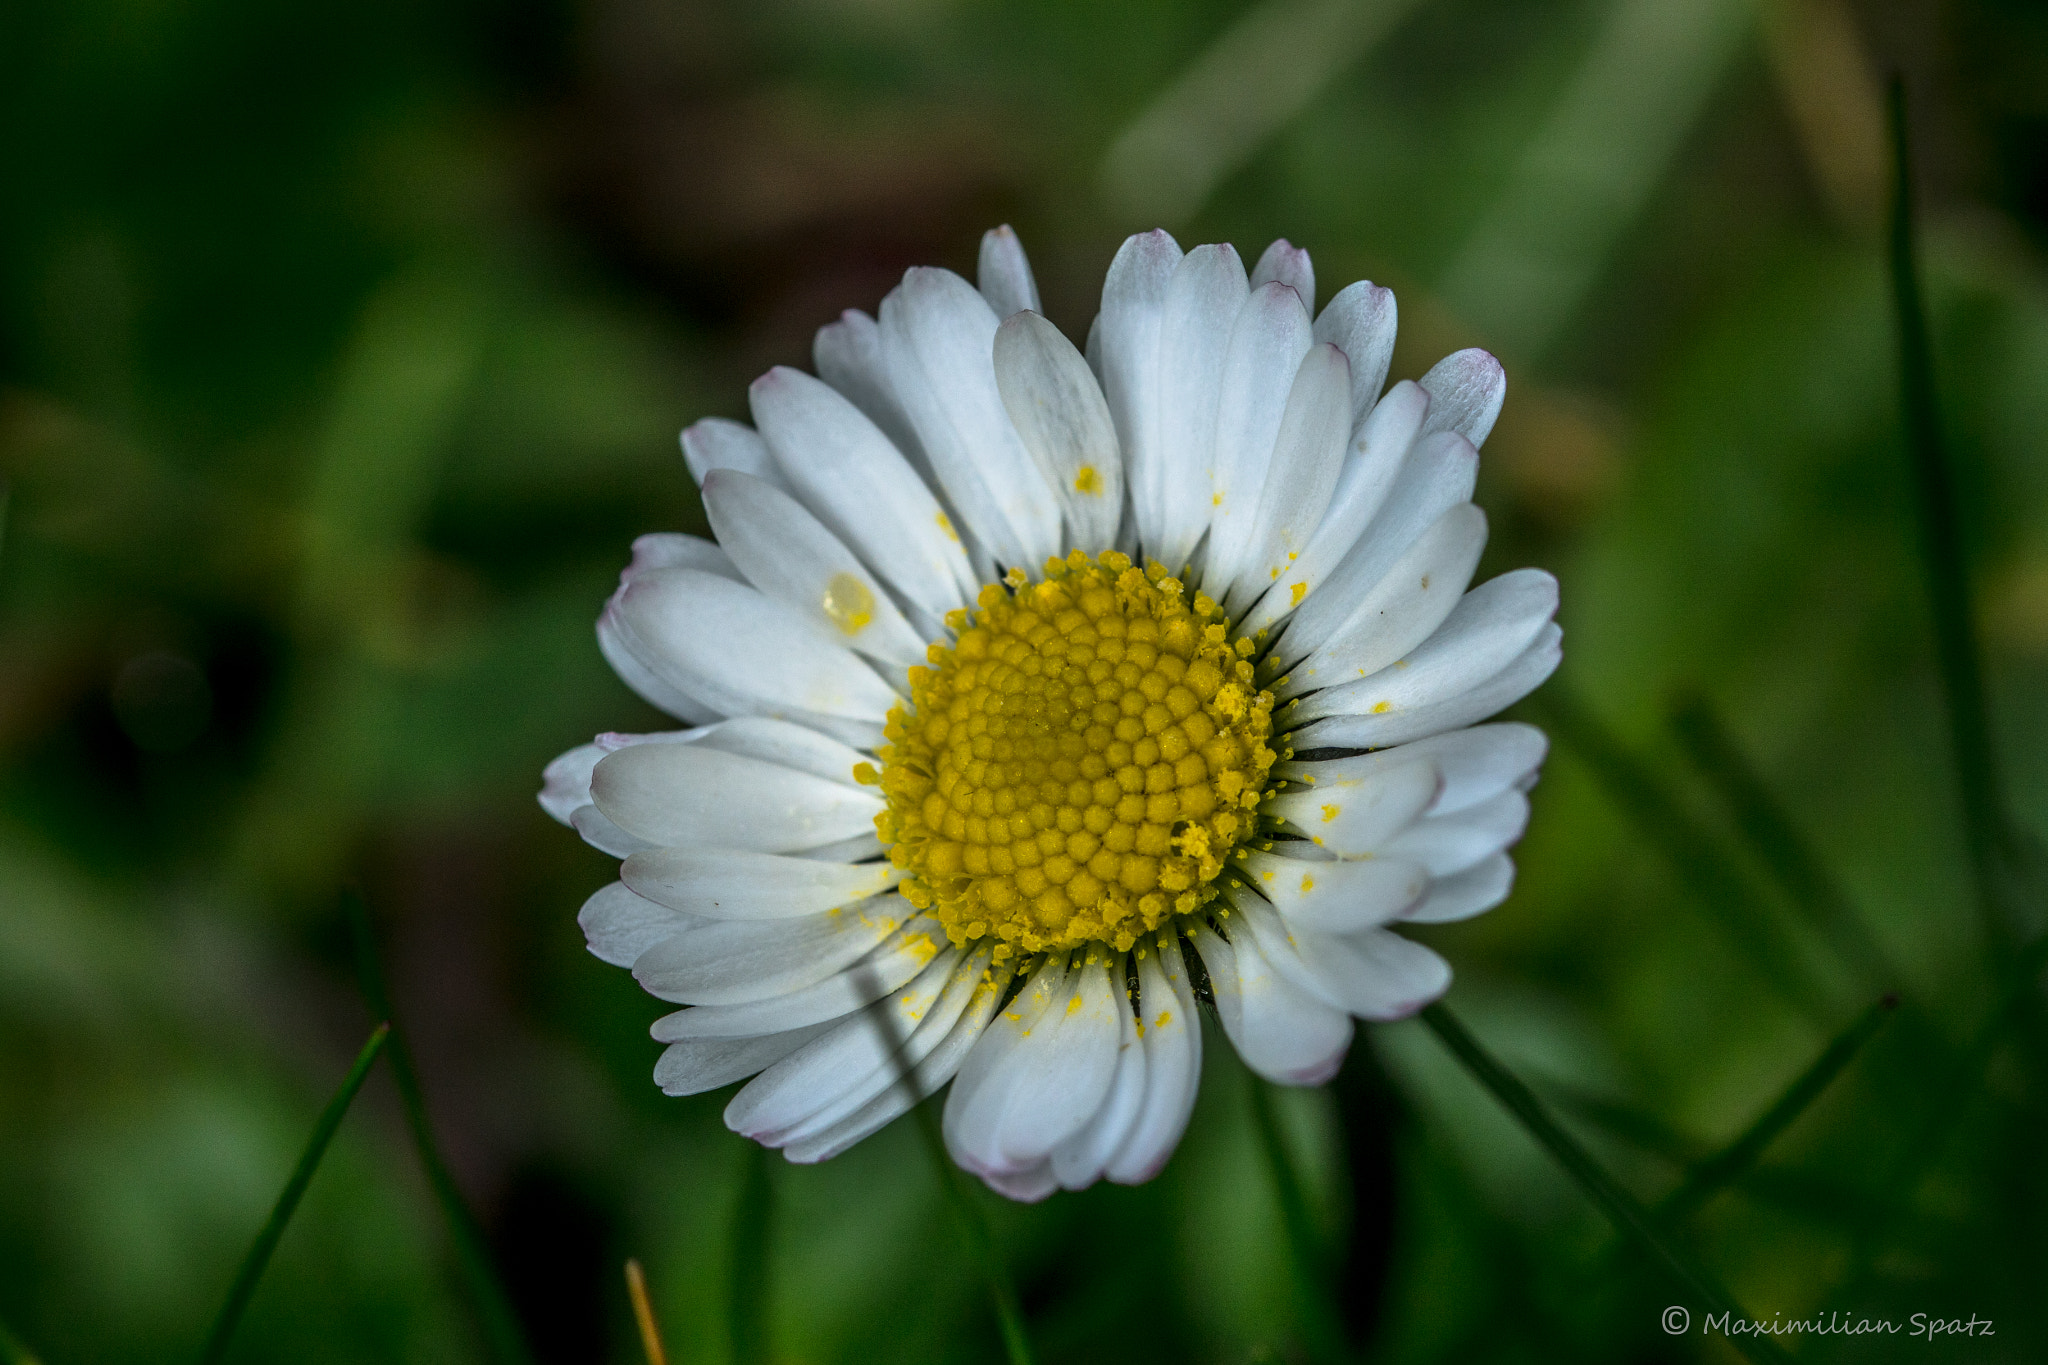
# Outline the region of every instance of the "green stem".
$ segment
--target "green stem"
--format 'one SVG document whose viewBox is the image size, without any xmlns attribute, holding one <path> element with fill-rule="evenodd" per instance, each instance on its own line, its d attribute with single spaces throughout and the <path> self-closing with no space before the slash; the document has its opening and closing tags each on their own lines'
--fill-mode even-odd
<svg viewBox="0 0 2048 1365">
<path fill-rule="evenodd" d="M 769 1266 L 774 1199 L 770 1173 L 771 1150 L 756 1144 L 748 1144 L 740 1193 L 729 1232 L 730 1258 L 728 1289 L 728 1320 L 734 1365 L 766 1365 L 771 1357 L 768 1322 Z"/>
<path fill-rule="evenodd" d="M 360 985 L 374 1012 L 392 1022 L 389 1050 L 392 1073 L 420 1161 L 446 1222 L 461 1273 L 479 1315 L 490 1355 L 505 1365 L 531 1365 L 532 1358 L 512 1305 L 486 1250 L 482 1232 L 460 1192 L 438 1148 L 426 1110 L 422 1087 L 402 1028 L 397 1023 L 377 953 L 366 904 L 353 891 L 344 897 L 356 951 Z"/>
<path fill-rule="evenodd" d="M 1655 1209 L 1656 1219 L 1668 1226 L 1682 1219 L 1702 1205 L 1712 1194 L 1740 1177 L 1763 1153 L 1829 1086 L 1882 1027 L 1898 1004 L 1897 997 L 1889 994 L 1873 1004 L 1834 1039 L 1802 1074 L 1739 1136 L 1724 1149 L 1694 1166 L 1683 1183 Z"/>
<path fill-rule="evenodd" d="M 1308 1204 L 1280 1129 L 1267 1082 L 1255 1075 L 1248 1077 L 1253 1120 L 1271 1176 L 1294 1267 L 1311 1357 L 1319 1361 L 1340 1362 L 1349 1357 L 1337 1309 L 1332 1299 L 1327 1257 L 1314 1227 Z"/>
<path fill-rule="evenodd" d="M 223 1358 L 234 1333 L 284 1233 L 324 1157 L 345 1116 L 390 1037 L 390 1023 L 380 1023 L 363 1046 L 349 1072 L 317 1120 L 297 1164 L 245 1258 L 218 1313 L 201 1356 L 202 1365 L 212 1365 Z"/>
<path fill-rule="evenodd" d="M 1702 778 L 1715 791 L 1761 863 L 1792 901 L 1804 908 L 1841 957 L 1855 964 L 1872 987 L 1892 987 L 1901 979 L 1848 896 L 1804 838 L 1731 735 L 1706 697 L 1696 694 L 1681 700 L 1672 712 L 1671 725 L 1683 749 Z"/>
<path fill-rule="evenodd" d="M 1893 77 L 1888 103 L 1894 174 L 1889 260 L 1899 351 L 1901 411 L 1915 486 L 1923 573 L 1932 613 L 1937 655 L 1964 818 L 1964 834 L 1982 915 L 1994 942 L 2010 944 L 2011 924 L 2002 893 L 2001 862 L 2010 829 L 1992 742 L 1979 647 L 1950 469 L 1943 439 L 1932 349 L 1918 269 L 1906 90 L 1902 77 Z"/>
<path fill-rule="evenodd" d="M 1701 827 L 1672 790 L 1558 679 L 1554 678 L 1530 702 L 1542 718 L 1587 765 L 1616 806 L 1635 823 L 1677 871 L 1686 890 L 1713 912 L 1712 918 L 1767 979 L 1812 1021 L 1826 1028 L 1837 1016 L 1810 972 L 1794 966 L 1807 960 L 1766 914 L 1767 897 L 1736 869 L 1739 864 L 1711 833 Z"/>
<path fill-rule="evenodd" d="M 1697 1297 L 1708 1312 L 1745 1320 L 1749 1317 L 1720 1285 L 1670 1241 L 1639 1203 L 1554 1119 L 1533 1092 L 1475 1039 L 1441 1001 L 1422 1010 L 1421 1018 L 1464 1065 L 1511 1112 L 1624 1234 L 1636 1240 Z M 1782 1365 L 1789 1359 L 1775 1344 L 1759 1338 L 1734 1337 L 1729 1342 L 1756 1365 Z"/>
<path fill-rule="evenodd" d="M 1033 1365 L 1033 1357 L 1016 1293 L 994 1245 L 987 1224 L 962 1182 L 960 1173 L 946 1151 L 936 1112 L 930 1104 L 919 1103 L 912 1112 L 945 1198 L 973 1258 L 982 1272 L 998 1321 L 1009 1365 Z"/>
</svg>

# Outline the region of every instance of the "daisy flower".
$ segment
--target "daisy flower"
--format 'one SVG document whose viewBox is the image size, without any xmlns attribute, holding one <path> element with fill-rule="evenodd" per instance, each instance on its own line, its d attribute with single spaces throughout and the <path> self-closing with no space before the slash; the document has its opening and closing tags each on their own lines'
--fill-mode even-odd
<svg viewBox="0 0 2048 1365">
<path fill-rule="evenodd" d="M 1487 532 L 1472 497 L 1478 452 L 1504 401 L 1504 372 L 1486 352 L 1469 349 L 1382 393 L 1397 326 L 1393 294 L 1358 281 L 1317 311 L 1310 256 L 1281 240 L 1248 271 L 1227 243 L 1182 250 L 1164 231 L 1131 236 L 1112 261 L 1084 354 L 1045 318 L 1018 238 L 1005 227 L 984 237 L 976 285 L 942 268 L 912 268 L 873 317 L 851 310 L 816 334 L 816 376 L 776 367 L 750 387 L 753 426 L 707 418 L 681 436 L 715 536 L 645 535 L 597 625 L 602 653 L 632 689 L 690 729 L 601 736 L 549 765 L 540 803 L 624 866 L 580 913 L 591 951 L 682 1009 L 656 1023 L 658 1084 L 680 1096 L 751 1078 L 724 1111 L 730 1128 L 808 1163 L 840 1153 L 950 1082 L 942 1128 L 954 1159 L 1017 1199 L 1156 1174 L 1185 1130 L 1198 1083 L 1204 1005 L 1251 1070 L 1281 1084 L 1317 1084 L 1335 1073 L 1361 1020 L 1406 1017 L 1448 988 L 1449 966 L 1394 926 L 1465 919 L 1502 901 L 1546 740 L 1527 725 L 1478 723 L 1537 687 L 1560 661 L 1554 579 L 1525 568 L 1468 590 Z"/>
</svg>

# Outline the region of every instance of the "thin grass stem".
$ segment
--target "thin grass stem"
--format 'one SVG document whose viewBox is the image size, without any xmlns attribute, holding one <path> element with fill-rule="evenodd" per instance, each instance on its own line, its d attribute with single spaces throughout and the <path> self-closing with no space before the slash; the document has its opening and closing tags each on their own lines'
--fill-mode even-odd
<svg viewBox="0 0 2048 1365">
<path fill-rule="evenodd" d="M 628 1259 L 625 1264 L 624 1275 L 630 1300 L 647 1365 L 668 1365 L 668 1359 L 648 1290 L 643 1268 L 637 1259 Z"/>
<path fill-rule="evenodd" d="M 739 1195 L 729 1230 L 727 1316 L 732 1358 L 736 1365 L 766 1365 L 772 1358 L 768 1312 L 774 1197 L 770 1167 L 774 1154 L 767 1148 L 749 1142 Z"/>
<path fill-rule="evenodd" d="M 246 1254 L 216 1316 L 200 1359 L 203 1365 L 212 1365 L 222 1359 L 275 1251 L 351 1105 L 390 1038 L 391 1028 L 387 1021 L 374 1028 L 342 1082 L 317 1119 L 299 1159 L 262 1228 Z"/>
<path fill-rule="evenodd" d="M 1647 1212 L 1584 1147 L 1566 1132 L 1532 1091 L 1478 1042 L 1441 1001 L 1422 1010 L 1421 1018 L 1460 1061 L 1510 1111 L 1623 1233 L 1637 1241 L 1695 1295 L 1708 1312 L 1745 1320 L 1749 1317 L 1719 1284 L 1669 1239 Z M 1730 1344 L 1756 1365 L 1785 1365 L 1789 1358 L 1773 1342 L 1753 1337 L 1730 1337 Z"/>
<path fill-rule="evenodd" d="M 1714 791 L 1766 871 L 1793 902 L 1803 908 L 1840 957 L 1855 967 L 1873 988 L 1894 987 L 1901 978 L 1848 895 L 1801 834 L 1704 695 L 1695 693 L 1679 699 L 1669 720 L 1682 749 L 1702 779 Z"/>
<path fill-rule="evenodd" d="M 343 897 L 355 946 L 359 984 L 375 1013 L 392 1022 L 388 1050 L 392 1074 L 421 1164 L 446 1223 L 460 1273 L 480 1319 L 489 1355 L 504 1365 L 531 1365 L 532 1357 L 516 1315 L 488 1253 L 482 1233 L 439 1150 L 426 1109 L 423 1091 L 403 1030 L 392 1010 L 388 987 L 380 964 L 366 902 L 352 891 Z"/>
<path fill-rule="evenodd" d="M 873 998 L 864 1011 L 881 1040 L 898 1085 L 905 1096 L 950 1214 L 955 1220 L 970 1257 L 984 1281 L 1003 1341 L 1009 1365 L 1033 1365 L 1033 1358 L 1018 1298 L 980 1209 L 975 1204 L 945 1146 L 939 1120 L 902 1049 L 909 1035 L 899 1031 L 895 1012 L 887 1006 L 894 997 L 868 976 L 861 988 Z M 856 974 L 865 976 L 868 969 L 858 968 Z"/>
<path fill-rule="evenodd" d="M 1714 913 L 1712 919 L 1788 1001 L 1818 1025 L 1830 1026 L 1836 1016 L 1824 988 L 1802 964 L 1807 960 L 1767 913 L 1768 897 L 1737 869 L 1740 864 L 1713 834 L 1700 825 L 1671 788 L 1626 746 L 1569 688 L 1555 678 L 1529 702 L 1557 735 L 1578 754 L 1619 809 L 1634 822 L 1678 874 L 1683 887 Z"/>
<path fill-rule="evenodd" d="M 2002 865 L 2011 827 L 1997 767 L 1972 600 L 1949 461 L 1943 436 L 1932 346 L 1918 268 L 1912 166 L 1904 79 L 1895 75 L 1889 88 L 1888 109 L 1894 180 L 1889 232 L 1889 262 L 1898 346 L 1901 413 L 1916 495 L 1922 568 L 1928 597 L 1963 815 L 1963 831 L 1981 911 L 1993 943 L 2011 945 L 2014 922 L 2003 895 Z"/>
<path fill-rule="evenodd" d="M 1034 1360 L 1017 1295 L 980 1210 L 976 1207 L 945 1147 L 936 1113 L 930 1104 L 919 1103 L 912 1112 L 941 1189 L 984 1280 L 995 1312 L 1009 1365 L 1033 1365 Z"/>
<path fill-rule="evenodd" d="M 1722 1150 L 1696 1164 L 1679 1187 L 1658 1205 L 1653 1216 L 1668 1226 L 1692 1214 L 1716 1192 L 1741 1177 L 1765 1151 L 1834 1082 L 1887 1021 L 1899 1002 L 1895 995 L 1888 994 L 1870 1006 L 1828 1044 L 1820 1054 L 1748 1128 Z"/>
<path fill-rule="evenodd" d="M 0 1322 L 0 1365 L 41 1365 L 41 1361 L 28 1347 L 4 1322 Z M 4 497 L 4 486 L 0 486 L 0 497 Z"/>
<path fill-rule="evenodd" d="M 1305 1194 L 1279 1125 L 1268 1083 L 1255 1075 L 1249 1078 L 1252 1119 L 1270 1174 L 1295 1273 L 1310 1358 L 1325 1362 L 1342 1362 L 1350 1357 L 1333 1297 L 1327 1252 L 1314 1226 Z"/>
</svg>

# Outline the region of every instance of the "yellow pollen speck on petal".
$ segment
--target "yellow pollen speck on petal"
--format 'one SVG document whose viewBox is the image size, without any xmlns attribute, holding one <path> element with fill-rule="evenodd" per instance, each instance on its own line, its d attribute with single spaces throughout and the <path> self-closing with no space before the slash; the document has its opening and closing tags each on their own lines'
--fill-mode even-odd
<svg viewBox="0 0 2048 1365">
<path fill-rule="evenodd" d="M 1290 586 L 1290 605 L 1298 606 L 1306 595 L 1308 584 L 1303 581 L 1298 581 Z"/>
<path fill-rule="evenodd" d="M 1212 495 L 1212 506 L 1221 506 L 1224 498 L 1223 493 L 1219 491 Z"/>
<path fill-rule="evenodd" d="M 826 614 L 843 633 L 850 636 L 856 635 L 871 623 L 874 615 L 875 601 L 872 591 L 859 578 L 841 571 L 830 579 L 823 595 L 821 605 Z"/>
<path fill-rule="evenodd" d="M 1391 710 L 1391 701 L 1383 700 L 1374 705 L 1371 709 L 1371 714 L 1383 714 Z"/>
<path fill-rule="evenodd" d="M 1322 820 L 1326 823 L 1333 821 L 1339 813 L 1341 807 L 1335 803 L 1321 805 Z"/>
<path fill-rule="evenodd" d="M 890 712 L 878 758 L 885 809 L 875 820 L 906 899 L 940 923 L 952 943 L 991 942 L 993 962 L 1086 948 L 1088 961 L 1114 961 L 1145 936 L 1195 914 L 1211 913 L 1225 862 L 1257 829 L 1254 812 L 1271 785 L 1273 696 L 1254 686 L 1251 642 L 1235 639 L 1219 605 L 1153 566 L 1141 571 L 1123 554 L 1075 554 L 1049 562 L 1040 578 L 1013 569 L 948 622 L 956 637 L 929 647 L 929 665 L 909 674 L 909 699 Z"/>
<path fill-rule="evenodd" d="M 1300 891 L 1304 894 L 1311 892 L 1313 890 L 1314 884 L 1312 876 L 1304 874 L 1301 882 Z"/>
<path fill-rule="evenodd" d="M 1082 1007 L 1082 1001 L 1080 995 L 1076 994 L 1070 998 L 1066 1012 L 1070 1015 L 1078 1012 Z"/>
<path fill-rule="evenodd" d="M 935 522 L 945 535 L 956 544 L 961 543 L 959 536 L 946 513 L 940 512 L 935 515 Z"/>
<path fill-rule="evenodd" d="M 1074 490 L 1087 494 L 1099 494 L 1102 490 L 1102 479 L 1093 465 L 1082 465 L 1077 473 L 1074 482 Z"/>
</svg>

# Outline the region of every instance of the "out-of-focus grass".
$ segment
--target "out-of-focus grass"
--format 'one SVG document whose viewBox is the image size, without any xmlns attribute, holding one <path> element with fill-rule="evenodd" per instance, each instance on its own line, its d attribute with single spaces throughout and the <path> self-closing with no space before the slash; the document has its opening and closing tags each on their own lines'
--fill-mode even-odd
<svg viewBox="0 0 2048 1365">
<path fill-rule="evenodd" d="M 1499 350 L 1512 384 L 1481 475 L 1494 570 L 1538 562 L 1563 579 L 1567 691 L 1613 749 L 1559 731 L 1508 905 L 1432 935 L 1459 967 L 1456 1011 L 1637 1199 L 1653 1206 L 1762 1117 L 1881 989 L 1905 1005 L 1802 1114 L 1672 1236 L 1751 1312 L 1992 1317 L 1969 1359 L 2042 1356 L 2044 1043 L 2028 960 L 1987 969 L 1915 541 L 1880 230 L 1883 66 L 1902 63 L 1916 91 L 1930 344 L 2011 823 L 2048 827 L 2048 273 L 2048 26 L 2021 0 L 1910 10 L 1830 0 L 1688 7 L 1658 0 L 1052 4 L 1042 0 L 806 0 L 660 7 L 626 0 L 287 6 L 209 3 L 19 7 L 0 59 L 0 1160 L 0 1318 L 48 1362 L 191 1356 L 315 1109 L 366 1030 L 335 890 L 349 878 L 371 890 L 434 1128 L 540 1361 L 639 1358 L 619 1264 L 640 1256 L 675 1360 L 732 1359 L 732 1286 L 759 1283 L 757 1349 L 776 1360 L 985 1361 L 1003 1349 L 984 1281 L 908 1122 L 820 1169 L 760 1166 L 718 1122 L 721 1096 L 666 1101 L 650 1085 L 652 1001 L 582 952 L 573 911 L 611 866 L 533 808 L 540 765 L 595 730 L 657 725 L 597 658 L 590 626 L 635 533 L 704 527 L 673 442 L 689 419 L 744 414 L 744 382 L 919 261 L 968 268 L 984 226 L 1017 224 L 1055 320 L 1078 336 L 1137 203 L 1189 240 L 1308 245 L 1326 289 L 1366 275 L 1401 292 L 1400 375 L 1467 343 Z M 969 1191 L 1021 1301 L 1037 1359 L 1244 1361 L 1312 1341 L 1271 1171 L 1281 1155 L 1335 1267 L 1337 1317 L 1375 1361 L 1729 1359 L 1656 1323 L 1681 1290 L 1632 1259 L 1524 1131 L 1415 1023 L 1372 1029 L 1339 1092 L 1275 1093 L 1263 1140 L 1243 1072 L 1216 1039 L 1190 1137 L 1160 1180 L 1017 1208 Z M 482 1361 L 486 1347 L 389 1084 L 373 1077 L 239 1328 L 230 1359 Z M 1115 149 L 1186 143 L 1189 115 L 1230 137 L 1140 183 Z M 1614 780 L 1616 751 L 1671 801 L 1686 857 Z M 1807 1360 L 1923 1358 L 1906 1337 L 1798 1343 Z M 1722 749 L 1665 727 L 1678 696 L 1707 699 Z M 752 1179 L 770 1195 L 758 1243 L 729 1235 Z M 1234 50 L 1265 64 L 1259 82 L 1214 76 Z M 1824 926 L 1851 907 L 1869 951 Z"/>
</svg>

